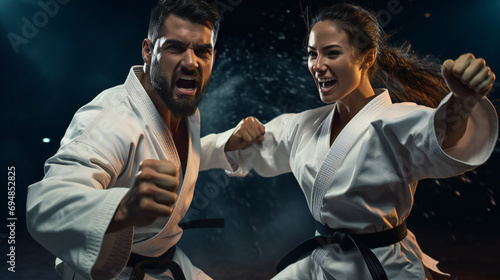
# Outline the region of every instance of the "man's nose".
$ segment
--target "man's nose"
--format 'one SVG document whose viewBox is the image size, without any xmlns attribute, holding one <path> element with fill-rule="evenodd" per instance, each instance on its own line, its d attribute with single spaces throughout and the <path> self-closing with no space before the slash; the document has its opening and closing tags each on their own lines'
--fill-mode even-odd
<svg viewBox="0 0 500 280">
<path fill-rule="evenodd" d="M 198 68 L 197 56 L 196 55 L 193 49 L 187 49 L 185 52 L 181 63 L 183 67 L 189 70 L 189 69 L 193 69 Z"/>
</svg>

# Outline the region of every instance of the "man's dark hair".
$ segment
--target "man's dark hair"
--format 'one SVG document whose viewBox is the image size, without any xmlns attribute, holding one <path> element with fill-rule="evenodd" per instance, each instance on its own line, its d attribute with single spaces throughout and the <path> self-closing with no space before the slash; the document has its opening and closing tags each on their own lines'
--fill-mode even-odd
<svg viewBox="0 0 500 280">
<path fill-rule="evenodd" d="M 214 45 L 216 40 L 218 31 L 220 26 L 220 17 L 215 7 L 207 2 L 200 0 L 159 0 L 158 4 L 152 11 L 148 33 L 148 37 L 154 46 L 155 41 L 161 36 L 162 26 L 168 15 L 173 14 L 183 19 L 206 26 L 212 30 L 214 41 Z"/>
</svg>

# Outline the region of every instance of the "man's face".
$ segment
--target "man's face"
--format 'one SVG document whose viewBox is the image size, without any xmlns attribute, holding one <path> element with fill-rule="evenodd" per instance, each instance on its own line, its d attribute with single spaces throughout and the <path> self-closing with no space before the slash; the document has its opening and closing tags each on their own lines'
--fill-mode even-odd
<svg viewBox="0 0 500 280">
<path fill-rule="evenodd" d="M 165 20 L 162 27 L 162 35 L 154 42 L 154 46 L 151 46 L 152 52 L 150 73 L 152 86 L 158 93 L 169 109 L 175 117 L 185 117 L 194 114 L 196 110 L 210 79 L 214 58 L 214 45 L 212 35 L 212 31 L 206 26 L 188 21 L 171 14 Z"/>
</svg>

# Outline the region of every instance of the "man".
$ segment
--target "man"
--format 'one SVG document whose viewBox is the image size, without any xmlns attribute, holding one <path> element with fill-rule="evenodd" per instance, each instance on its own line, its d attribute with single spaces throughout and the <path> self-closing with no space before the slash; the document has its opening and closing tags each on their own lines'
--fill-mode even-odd
<svg viewBox="0 0 500 280">
<path fill-rule="evenodd" d="M 143 66 L 133 66 L 124 84 L 104 91 L 76 113 L 55 155 L 46 162 L 44 180 L 29 186 L 27 202 L 27 222 L 29 231 L 34 238 L 57 257 L 56 270 L 65 279 L 147 279 L 152 275 L 157 279 L 181 278 L 179 270 L 189 279 L 211 279 L 193 265 L 182 251 L 175 247 L 183 232 L 178 225 L 191 203 L 199 168 L 200 140 L 198 104 L 209 81 L 214 61 L 214 47 L 219 25 L 219 17 L 214 7 L 202 1 L 192 0 L 161 0 L 152 12 L 148 36 L 142 43 Z M 151 271 L 144 263 L 159 262 Z M 151 260 L 146 257 L 160 257 Z"/>
</svg>

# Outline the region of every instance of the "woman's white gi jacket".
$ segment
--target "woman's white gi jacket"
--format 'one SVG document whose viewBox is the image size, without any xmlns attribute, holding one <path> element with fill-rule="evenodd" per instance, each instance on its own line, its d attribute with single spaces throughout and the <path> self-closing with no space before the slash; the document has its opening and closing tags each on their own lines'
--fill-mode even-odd
<svg viewBox="0 0 500 280">
<path fill-rule="evenodd" d="M 216 135 L 212 134 L 202 138 L 201 169 L 223 168 L 233 175 L 244 176 L 252 169 L 263 176 L 273 176 L 292 171 L 304 193 L 310 210 L 316 220 L 334 229 L 344 229 L 354 234 L 379 232 L 390 229 L 402 223 L 410 213 L 418 180 L 426 178 L 444 178 L 457 175 L 484 163 L 492 152 L 497 140 L 497 115 L 491 104 L 485 97 L 475 108 L 468 122 L 466 134 L 455 146 L 443 151 L 440 144 L 443 138 L 444 114 L 450 94 L 441 103 L 436 110 L 411 103 L 392 104 L 387 90 L 377 89 L 377 94 L 345 127 L 330 148 L 330 131 L 335 105 L 330 105 L 296 114 L 284 114 L 265 124 L 266 132 L 263 142 L 240 151 L 224 153 L 224 146 L 234 130 Z M 355 250 L 342 251 L 337 244 L 315 250 L 311 255 L 284 270 L 275 278 L 298 279 L 371 279 L 360 253 Z M 437 271 L 436 261 L 421 252 L 413 234 L 409 232 L 404 240 L 391 246 L 372 249 L 385 269 L 389 279 L 425 279 L 424 266 Z"/>
</svg>

